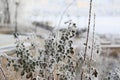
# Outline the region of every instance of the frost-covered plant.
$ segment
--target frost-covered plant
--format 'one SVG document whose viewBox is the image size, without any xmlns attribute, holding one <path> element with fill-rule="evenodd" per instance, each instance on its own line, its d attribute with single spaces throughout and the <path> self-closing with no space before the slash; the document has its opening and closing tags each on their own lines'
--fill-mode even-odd
<svg viewBox="0 0 120 80">
<path fill-rule="evenodd" d="M 29 48 L 25 46 L 25 42 L 17 41 L 16 46 L 16 55 L 17 59 L 15 60 L 7 59 L 8 61 L 8 66 L 12 66 L 14 69 L 14 71 L 19 72 L 21 76 L 26 77 L 26 79 L 31 79 L 31 80 L 37 77 L 39 77 L 41 79 L 48 80 L 48 78 L 52 77 L 56 80 L 74 80 L 75 76 L 75 69 L 76 63 L 73 57 L 75 54 L 74 49 L 72 45 L 73 43 L 72 38 L 75 36 L 76 32 L 76 25 L 73 23 L 69 23 L 69 25 L 68 29 L 59 30 L 59 36 L 56 41 L 56 37 L 57 37 L 54 33 L 46 40 L 45 41 L 45 45 L 44 49 L 38 49 L 39 54 L 36 58 L 34 55 L 36 54 L 31 52 L 31 48 Z M 35 50 L 34 42 L 31 42 L 32 49 L 34 48 Z"/>
<path fill-rule="evenodd" d="M 27 79 L 31 78 L 32 80 L 33 77 L 34 72 L 35 74 L 36 62 L 37 62 L 36 59 L 35 60 L 29 49 L 27 49 L 24 43 L 18 42 L 16 46 L 16 57 L 19 59 L 15 60 L 10 60 L 8 59 L 9 62 L 8 62 L 7 66 L 13 66 L 14 70 L 14 71 L 18 72 L 19 71 L 21 76 L 24 76 L 25 74 L 26 78 Z"/>
<path fill-rule="evenodd" d="M 74 54 L 74 50 L 72 46 L 73 42 L 72 39 L 75 35 L 76 31 L 76 25 L 72 23 L 71 22 L 68 28 L 69 29 L 63 29 L 58 32 L 59 36 L 56 41 L 56 37 L 54 33 L 50 37 L 49 39 L 45 41 L 45 49 L 44 51 L 40 51 L 40 56 L 41 58 L 43 58 L 44 61 L 47 62 L 48 62 L 47 71 L 48 69 L 49 74 L 53 74 L 54 75 L 54 79 L 57 80 L 74 80 L 75 74 L 75 62 L 72 58 Z M 41 56 L 45 56 L 43 57 L 42 57 Z"/>
<path fill-rule="evenodd" d="M 98 77 L 98 68 L 96 68 L 96 59 L 98 51 L 97 46 L 98 45 L 93 45 L 94 49 L 93 53 L 97 53 L 96 54 L 93 54 L 92 60 L 89 52 L 91 52 L 91 46 L 88 46 L 88 51 L 86 55 L 86 59 L 84 62 L 84 45 L 79 45 L 80 49 L 79 47 L 80 51 L 78 53 L 74 50 L 76 50 L 74 46 L 74 39 L 76 35 L 76 24 L 70 22 L 68 26 L 68 28 L 65 28 L 58 31 L 56 36 L 56 32 L 51 34 L 49 38 L 45 40 L 45 43 L 44 48 L 37 47 L 37 44 L 39 45 L 37 42 L 36 44 L 36 39 L 34 35 L 29 39 L 29 43 L 32 45 L 28 47 L 24 44 L 27 42 L 23 41 L 19 41 L 19 39 L 16 44 L 16 53 L 15 57 L 17 57 L 18 58 L 14 60 L 8 59 L 8 66 L 13 66 L 15 72 L 20 73 L 20 74 L 22 78 L 34 80 L 34 79 L 47 80 L 79 80 L 81 77 L 81 80 L 84 80 L 89 79 L 93 80 Z M 88 44 L 92 45 L 89 43 L 88 43 Z M 91 64 L 90 62 L 91 60 Z"/>
</svg>

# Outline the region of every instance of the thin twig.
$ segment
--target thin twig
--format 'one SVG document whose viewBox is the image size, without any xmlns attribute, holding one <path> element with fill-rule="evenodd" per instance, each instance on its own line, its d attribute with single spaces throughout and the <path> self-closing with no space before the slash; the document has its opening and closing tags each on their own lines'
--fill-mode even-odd
<svg viewBox="0 0 120 80">
<path fill-rule="evenodd" d="M 64 15 L 66 12 L 70 7 L 76 0 L 73 0 L 65 9 L 62 14 L 59 21 L 57 28 L 60 26 L 63 19 Z"/>
<path fill-rule="evenodd" d="M 3 75 L 5 80 L 7 80 L 7 78 L 4 72 L 1 64 L 2 64 L 1 60 L 3 59 L 0 57 L 0 69 Z"/>
<path fill-rule="evenodd" d="M 88 26 L 87 34 L 86 43 L 85 51 L 84 56 L 84 62 L 86 57 L 88 47 L 89 35 L 90 30 L 91 18 L 92 6 L 92 0 L 90 0 L 90 4 L 89 13 Z"/>
<path fill-rule="evenodd" d="M 85 72 L 82 71 L 80 80 L 83 80 L 83 73 Z"/>
<path fill-rule="evenodd" d="M 19 37 L 17 36 L 18 30 L 18 9 L 19 3 L 18 2 L 14 3 L 16 4 L 15 17 L 15 36 L 14 34 L 15 38 Z"/>
<path fill-rule="evenodd" d="M 1 66 L 0 65 L 0 69 L 3 75 L 5 80 L 7 80 L 6 76 Z"/>
<path fill-rule="evenodd" d="M 93 33 L 92 44 L 91 55 L 90 60 L 92 60 L 93 53 L 94 47 L 94 42 L 95 38 L 94 40 L 95 36 L 95 21 L 96 15 L 94 13 L 94 22 L 93 29 Z"/>
<path fill-rule="evenodd" d="M 8 56 L 6 53 L 0 53 L 0 57 L 5 58 L 11 60 L 18 60 L 20 58 Z"/>
<path fill-rule="evenodd" d="M 91 53 L 89 65 L 89 71 L 90 73 L 91 63 L 93 55 L 94 46 L 95 36 L 95 24 L 96 16 L 94 12 L 94 21 L 93 30 L 92 43 Z"/>
</svg>

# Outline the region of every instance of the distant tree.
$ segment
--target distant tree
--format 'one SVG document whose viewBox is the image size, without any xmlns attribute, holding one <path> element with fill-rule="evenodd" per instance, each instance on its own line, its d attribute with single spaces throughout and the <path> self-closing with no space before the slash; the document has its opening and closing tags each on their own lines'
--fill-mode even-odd
<svg viewBox="0 0 120 80">
<path fill-rule="evenodd" d="M 9 0 L 3 0 L 4 8 L 4 23 L 8 23 L 9 25 L 10 21 L 10 15 L 9 4 Z"/>
</svg>

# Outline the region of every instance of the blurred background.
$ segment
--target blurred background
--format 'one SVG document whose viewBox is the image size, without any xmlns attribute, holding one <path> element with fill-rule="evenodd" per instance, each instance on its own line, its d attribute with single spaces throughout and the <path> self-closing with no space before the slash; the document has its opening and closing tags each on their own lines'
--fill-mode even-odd
<svg viewBox="0 0 120 80">
<path fill-rule="evenodd" d="M 14 25 L 15 21 L 15 14 L 17 9 L 17 24 L 21 26 L 27 26 L 25 27 L 32 26 L 33 26 L 32 22 L 47 22 L 49 25 L 54 27 L 58 25 L 60 21 L 61 16 L 63 16 L 62 19 L 61 24 L 62 25 L 58 27 L 60 27 L 64 26 L 64 22 L 70 20 L 71 20 L 77 24 L 79 28 L 86 27 L 87 27 L 88 17 L 89 4 L 89 0 L 52 0 L 0 0 L 0 22 L 4 24 L 5 20 L 7 21 L 6 19 L 10 18 L 10 24 Z M 119 24 L 120 18 L 120 0 L 107 0 L 103 1 L 99 0 L 93 0 L 93 7 L 92 12 L 96 14 L 96 32 L 102 34 L 120 34 L 120 22 Z M 8 9 L 8 13 L 7 11 Z M 64 15 L 62 14 L 64 13 Z M 65 14 L 64 12 L 65 11 Z"/>
</svg>

